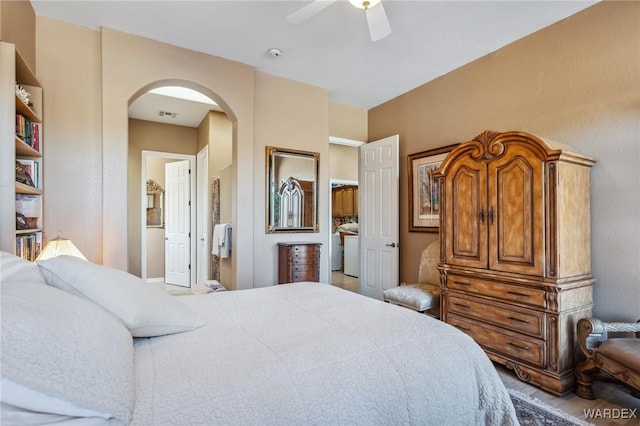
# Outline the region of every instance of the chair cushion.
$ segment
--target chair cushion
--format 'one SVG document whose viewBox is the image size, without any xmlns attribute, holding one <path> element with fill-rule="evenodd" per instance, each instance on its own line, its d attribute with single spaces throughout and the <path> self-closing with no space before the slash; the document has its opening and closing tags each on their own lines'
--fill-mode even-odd
<svg viewBox="0 0 640 426">
<path fill-rule="evenodd" d="M 420 312 L 422 312 L 438 305 L 439 301 L 440 288 L 438 287 L 427 284 L 408 284 L 388 289 L 383 292 L 383 296 L 385 301 L 398 304 L 412 308 Z"/>
<path fill-rule="evenodd" d="M 607 340 L 600 345 L 597 351 L 599 355 L 615 361 L 619 364 L 623 365 L 632 370 L 640 374 L 640 339 L 634 338 L 613 338 Z"/>
</svg>

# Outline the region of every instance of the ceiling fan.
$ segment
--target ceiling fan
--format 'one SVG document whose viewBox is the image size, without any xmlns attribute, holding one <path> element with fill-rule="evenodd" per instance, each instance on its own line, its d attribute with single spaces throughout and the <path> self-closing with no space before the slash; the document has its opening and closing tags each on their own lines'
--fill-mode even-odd
<svg viewBox="0 0 640 426">
<path fill-rule="evenodd" d="M 377 41 L 387 36 L 392 32 L 383 6 L 381 0 L 348 0 L 353 6 L 365 10 L 370 36 L 372 41 Z M 301 24 L 337 1 L 338 0 L 314 0 L 314 1 L 288 16 L 286 20 L 294 24 Z"/>
</svg>

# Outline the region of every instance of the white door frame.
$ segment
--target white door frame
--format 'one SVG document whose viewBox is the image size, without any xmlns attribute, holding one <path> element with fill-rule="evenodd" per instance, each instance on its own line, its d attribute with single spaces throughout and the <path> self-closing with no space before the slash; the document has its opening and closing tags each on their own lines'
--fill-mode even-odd
<svg viewBox="0 0 640 426">
<path fill-rule="evenodd" d="M 140 217 L 141 263 L 141 278 L 147 281 L 147 249 L 146 226 L 146 210 L 144 207 L 147 202 L 143 202 L 146 198 L 146 182 L 147 178 L 146 165 L 147 159 L 151 157 L 158 157 L 179 160 L 189 160 L 190 169 L 192 170 L 190 182 L 190 190 L 193 195 L 195 192 L 195 162 L 196 156 L 192 155 L 164 152 L 159 151 L 141 150 L 141 167 L 140 198 L 141 202 Z M 191 208 L 191 235 L 195 235 L 196 218 L 195 209 Z M 195 282 L 196 268 L 192 265 L 191 272 L 191 287 Z M 191 249 L 192 257 L 196 253 L 195 246 L 195 238 L 191 238 Z"/>
<path fill-rule="evenodd" d="M 208 217 L 209 211 L 209 191 L 210 193 L 208 173 L 209 149 L 207 145 L 197 154 L 196 177 L 196 194 L 195 201 L 197 214 L 196 221 L 196 256 L 195 260 L 196 276 L 196 283 L 200 282 L 203 275 L 208 280 L 209 274 L 210 245 L 211 237 L 209 228 L 210 218 Z M 204 261 L 205 257 L 208 261 Z"/>
<path fill-rule="evenodd" d="M 330 177 L 330 181 L 328 189 L 329 193 L 328 200 L 328 218 L 327 222 L 328 230 L 333 230 L 332 202 L 332 183 L 348 185 L 358 185 L 358 181 L 349 180 L 335 179 Z M 331 136 L 329 136 L 329 144 L 346 145 L 346 146 L 359 147 L 367 142 L 362 141 Z M 332 232 L 328 232 L 328 239 L 327 244 L 329 256 L 328 269 L 328 280 L 331 284 L 332 269 L 331 271 L 331 244 Z"/>
<path fill-rule="evenodd" d="M 332 190 L 333 184 L 350 185 L 358 185 L 358 181 L 356 180 L 330 179 L 329 190 L 329 195 L 328 200 L 329 208 L 328 221 L 327 225 L 329 230 L 333 230 L 332 202 L 332 196 L 333 192 Z M 332 270 L 331 266 L 332 252 L 332 242 L 331 240 L 333 232 L 329 232 L 329 241 L 327 245 L 329 249 L 328 251 L 329 255 L 329 281 L 331 284 Z"/>
</svg>

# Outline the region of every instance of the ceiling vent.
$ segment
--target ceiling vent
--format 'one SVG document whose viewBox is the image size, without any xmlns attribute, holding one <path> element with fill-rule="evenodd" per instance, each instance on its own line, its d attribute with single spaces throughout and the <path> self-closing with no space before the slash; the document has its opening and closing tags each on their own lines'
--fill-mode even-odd
<svg viewBox="0 0 640 426">
<path fill-rule="evenodd" d="M 177 113 L 171 112 L 166 111 L 158 110 L 158 116 L 163 117 L 171 118 L 175 118 L 177 117 Z"/>
</svg>

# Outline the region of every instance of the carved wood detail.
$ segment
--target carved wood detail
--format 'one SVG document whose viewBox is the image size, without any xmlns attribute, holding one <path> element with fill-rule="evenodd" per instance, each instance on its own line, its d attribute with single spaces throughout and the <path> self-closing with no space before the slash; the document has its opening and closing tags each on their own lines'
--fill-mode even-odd
<svg viewBox="0 0 640 426">
<path fill-rule="evenodd" d="M 580 318 L 591 316 L 593 279 L 590 266 L 589 173 L 594 161 L 529 133 L 485 131 L 468 142 L 457 145 L 443 161 L 437 175 L 441 188 L 440 266 L 442 291 L 441 318 L 473 336 L 492 359 L 514 370 L 519 378 L 559 395 L 569 392 L 574 386 L 574 361 L 576 354 L 575 325 Z"/>
</svg>

